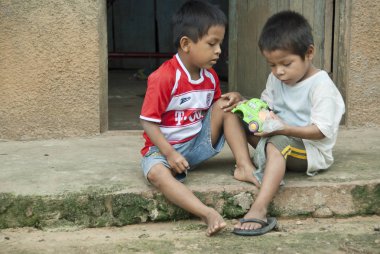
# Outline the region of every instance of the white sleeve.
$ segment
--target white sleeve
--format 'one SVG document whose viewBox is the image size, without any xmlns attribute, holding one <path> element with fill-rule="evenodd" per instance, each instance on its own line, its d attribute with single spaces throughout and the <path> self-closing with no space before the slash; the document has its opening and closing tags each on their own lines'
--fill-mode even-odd
<svg viewBox="0 0 380 254">
<path fill-rule="evenodd" d="M 269 108 L 273 109 L 273 87 L 271 73 L 268 77 L 266 85 L 266 87 L 262 93 L 260 99 L 264 101 L 268 104 Z"/>
<path fill-rule="evenodd" d="M 335 125 L 336 125 L 335 121 L 337 113 L 337 106 L 336 99 L 337 101 L 336 91 L 332 85 L 332 84 L 320 83 L 316 85 L 311 94 L 311 100 L 312 104 L 311 113 L 311 122 L 316 125 L 319 129 L 326 137 L 330 138 L 334 135 L 335 131 Z"/>
</svg>

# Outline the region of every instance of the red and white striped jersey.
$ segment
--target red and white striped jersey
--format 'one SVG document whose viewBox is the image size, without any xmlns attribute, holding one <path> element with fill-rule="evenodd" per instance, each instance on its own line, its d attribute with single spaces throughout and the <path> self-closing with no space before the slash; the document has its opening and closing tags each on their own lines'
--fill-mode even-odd
<svg viewBox="0 0 380 254">
<path fill-rule="evenodd" d="M 203 117 L 214 101 L 220 98 L 221 94 L 220 85 L 216 72 L 212 69 L 200 69 L 200 78 L 197 80 L 192 80 L 189 73 L 179 58 L 178 53 L 173 58 L 165 62 L 154 72 L 148 78 L 148 85 L 141 112 L 140 118 L 147 121 L 158 123 L 162 132 L 169 143 L 172 144 L 182 143 L 192 139 L 201 130 Z M 150 146 L 154 145 L 151 141 L 145 131 L 143 135 L 145 139 L 145 145 L 141 152 L 142 156 L 146 154 Z"/>
</svg>

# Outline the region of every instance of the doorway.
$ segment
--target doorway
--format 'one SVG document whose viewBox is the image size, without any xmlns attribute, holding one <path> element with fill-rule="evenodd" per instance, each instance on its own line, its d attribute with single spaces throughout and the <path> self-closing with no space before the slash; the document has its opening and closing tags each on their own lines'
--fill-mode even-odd
<svg viewBox="0 0 380 254">
<path fill-rule="evenodd" d="M 165 61 L 170 58 L 175 54 L 176 50 L 173 45 L 172 38 L 171 18 L 175 11 L 187 0 L 107 0 L 108 59 L 108 116 L 109 130 L 142 130 L 139 120 L 139 116 L 145 93 L 146 87 L 147 77 Z M 220 77 L 222 89 L 225 93 L 227 89 L 228 73 L 228 30 L 222 46 L 222 54 L 218 62 L 214 67 Z M 228 0 L 210 0 L 210 2 L 219 6 L 228 18 Z"/>
<path fill-rule="evenodd" d="M 304 0 L 293 1 L 275 0 L 266 1 L 262 0 L 250 0 L 246 1 L 234 0 L 230 0 L 230 47 L 229 68 L 230 72 L 229 79 L 229 90 L 238 91 L 247 98 L 260 97 L 261 93 L 265 89 L 266 82 L 270 69 L 265 59 L 262 55 L 257 44 L 260 33 L 267 19 L 272 15 L 283 10 L 292 10 L 302 14 L 309 22 L 312 28 L 316 50 L 316 54 L 313 60 L 313 64 L 318 68 L 325 70 L 331 75 L 333 70 L 332 62 L 333 58 L 333 45 L 338 42 L 334 42 L 334 17 L 335 0 L 320 0 L 316 1 Z"/>
</svg>

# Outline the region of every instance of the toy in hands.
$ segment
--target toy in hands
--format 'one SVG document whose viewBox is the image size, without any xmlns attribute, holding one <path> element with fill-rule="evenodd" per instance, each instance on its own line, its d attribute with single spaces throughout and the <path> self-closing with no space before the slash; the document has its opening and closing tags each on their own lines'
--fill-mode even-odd
<svg viewBox="0 0 380 254">
<path fill-rule="evenodd" d="M 263 130 L 263 124 L 266 119 L 267 113 L 269 110 L 268 104 L 265 102 L 261 100 L 256 98 L 251 99 L 241 103 L 234 108 L 231 112 L 235 114 L 241 118 L 244 122 L 248 124 L 248 127 L 249 131 L 253 133 L 258 132 L 262 132 Z"/>
</svg>

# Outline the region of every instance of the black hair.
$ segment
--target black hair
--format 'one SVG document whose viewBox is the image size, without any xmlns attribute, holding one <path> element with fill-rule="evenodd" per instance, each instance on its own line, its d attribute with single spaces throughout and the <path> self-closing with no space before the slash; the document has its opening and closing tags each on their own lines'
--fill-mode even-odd
<svg viewBox="0 0 380 254">
<path fill-rule="evenodd" d="M 190 0 L 183 4 L 173 17 L 173 36 L 174 46 L 179 49 L 180 45 L 180 41 L 183 36 L 189 37 L 192 41 L 196 42 L 200 39 L 205 35 L 206 35 L 210 27 L 220 25 L 225 27 L 227 23 L 227 19 L 225 15 L 218 6 L 212 4 L 206 1 Z"/>
<path fill-rule="evenodd" d="M 311 27 L 307 20 L 300 14 L 293 11 L 282 11 L 270 17 L 265 24 L 261 33 L 258 44 L 261 52 L 265 51 L 284 50 L 289 51 L 294 54 L 298 55 L 305 60 L 305 56 L 310 45 L 314 45 Z"/>
</svg>

